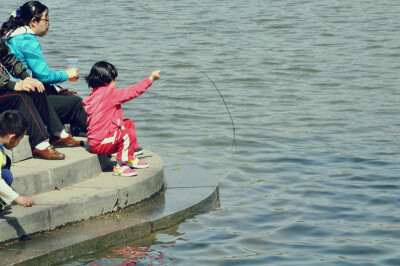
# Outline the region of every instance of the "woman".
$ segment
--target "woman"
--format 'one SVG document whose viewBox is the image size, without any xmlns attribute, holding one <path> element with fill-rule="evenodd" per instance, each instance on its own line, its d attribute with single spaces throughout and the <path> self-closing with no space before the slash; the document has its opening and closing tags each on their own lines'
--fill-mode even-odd
<svg viewBox="0 0 400 266">
<path fill-rule="evenodd" d="M 43 84 L 38 80 L 30 78 L 23 64 L 16 59 L 10 52 L 9 48 L 0 38 L 0 114 L 8 109 L 17 110 L 21 112 L 29 124 L 28 133 L 34 156 L 40 158 L 55 160 L 65 159 L 65 155 L 55 150 L 53 146 L 49 144 L 48 140 L 50 136 L 49 132 L 56 134 L 61 134 L 63 127 L 57 115 L 49 102 L 45 93 Z M 71 137 L 57 139 L 59 143 L 63 143 L 67 145 L 71 145 Z M 4 67 L 10 74 L 21 79 L 23 81 L 15 82 L 11 81 L 7 73 L 3 68 Z"/>
<path fill-rule="evenodd" d="M 64 71 L 54 71 L 50 69 L 45 60 L 39 43 L 36 36 L 44 37 L 49 29 L 50 24 L 47 7 L 38 1 L 29 1 L 13 12 L 8 21 L 3 24 L 0 33 L 10 48 L 12 53 L 23 63 L 26 68 L 32 71 L 32 77 L 37 79 L 45 85 L 49 100 L 52 104 L 62 123 L 78 127 L 86 133 L 87 129 L 86 121 L 87 117 L 84 111 L 81 98 L 73 94 L 77 93 L 52 85 L 58 83 L 67 81 L 68 79 L 75 80 L 79 78 L 79 70 L 76 68 L 71 68 Z"/>
</svg>

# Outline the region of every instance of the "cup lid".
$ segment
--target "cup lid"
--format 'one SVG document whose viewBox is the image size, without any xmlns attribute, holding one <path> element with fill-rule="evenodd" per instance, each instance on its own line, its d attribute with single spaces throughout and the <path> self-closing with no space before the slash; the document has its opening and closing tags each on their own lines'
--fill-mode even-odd
<svg viewBox="0 0 400 266">
<path fill-rule="evenodd" d="M 68 60 L 67 58 L 67 64 L 77 64 L 78 63 L 78 59 L 73 58 L 69 58 Z"/>
</svg>

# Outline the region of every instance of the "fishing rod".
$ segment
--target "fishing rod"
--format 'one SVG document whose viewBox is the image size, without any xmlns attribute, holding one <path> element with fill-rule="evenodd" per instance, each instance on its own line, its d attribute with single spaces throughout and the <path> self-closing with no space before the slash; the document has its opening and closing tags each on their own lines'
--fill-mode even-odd
<svg viewBox="0 0 400 266">
<path fill-rule="evenodd" d="M 230 118 L 232 126 L 233 134 L 232 148 L 236 151 L 236 130 L 235 126 L 231 113 L 225 100 L 222 94 L 216 85 L 206 73 L 198 67 L 186 61 L 178 60 L 170 60 L 170 62 L 176 62 L 183 63 L 193 68 L 194 68 L 205 76 L 213 85 L 219 94 L 223 102 L 224 103 Z M 163 65 L 164 67 L 167 63 Z"/>
</svg>

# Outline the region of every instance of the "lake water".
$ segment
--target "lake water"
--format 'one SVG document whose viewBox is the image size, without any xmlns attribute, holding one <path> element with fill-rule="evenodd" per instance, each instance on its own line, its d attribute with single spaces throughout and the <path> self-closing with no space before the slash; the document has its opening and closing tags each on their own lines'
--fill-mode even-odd
<svg viewBox="0 0 400 266">
<path fill-rule="evenodd" d="M 399 90 L 400 78 L 400 3 L 396 0 L 363 0 L 345 1 L 323 0 L 204 1 L 62 0 L 43 1 L 50 9 L 51 29 L 40 41 L 46 58 L 52 69 L 65 70 L 65 58 L 78 57 L 81 75 L 85 77 L 95 61 L 106 60 L 114 64 L 119 72 L 117 87 L 126 87 L 150 75 L 153 70 L 162 68 L 162 77 L 143 95 L 124 105 L 124 114 L 136 122 L 140 145 L 162 155 L 192 160 L 209 170 L 220 181 L 219 200 L 216 206 L 170 229 L 158 232 L 145 239 L 110 248 L 106 251 L 74 260 L 68 265 L 150 265 L 316 265 L 400 265 L 400 156 Z M 236 148 L 232 147 L 233 135 L 232 125 L 223 101 L 211 82 L 199 71 L 180 61 L 188 62 L 198 67 L 211 78 L 223 95 L 234 120 L 236 132 Z M 90 93 L 83 79 L 64 85 L 80 92 L 83 98 Z M 3 22 L 19 4 L 9 1 L 0 7 Z"/>
</svg>

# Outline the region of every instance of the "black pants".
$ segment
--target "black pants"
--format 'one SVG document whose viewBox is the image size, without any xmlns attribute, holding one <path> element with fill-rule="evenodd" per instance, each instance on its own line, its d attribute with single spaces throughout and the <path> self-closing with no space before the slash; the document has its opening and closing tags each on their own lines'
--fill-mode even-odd
<svg viewBox="0 0 400 266">
<path fill-rule="evenodd" d="M 62 123 L 71 125 L 71 127 L 76 126 L 80 128 L 82 132 L 87 133 L 87 116 L 84 110 L 82 100 L 79 96 L 65 96 L 59 95 L 57 91 L 54 86 L 55 85 L 44 83 L 45 91 L 48 96 L 50 102 L 54 108 Z"/>
<path fill-rule="evenodd" d="M 87 132 L 87 126 L 86 122 L 87 120 L 87 116 L 85 112 L 83 107 L 82 98 L 75 96 L 69 96 L 49 95 L 48 98 L 49 102 L 51 103 L 59 118 L 63 124 L 70 124 L 72 128 L 74 126 L 78 126 L 83 132 Z"/>
<path fill-rule="evenodd" d="M 23 92 L 0 89 L 0 112 L 7 110 L 16 110 L 20 111 L 27 121 L 29 126 L 28 133 L 31 147 L 34 147 L 38 144 L 49 138 L 51 134 L 58 132 L 64 128 L 56 112 L 45 93 L 31 92 Z"/>
</svg>

